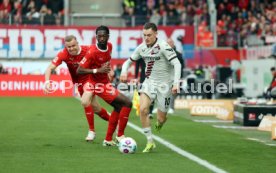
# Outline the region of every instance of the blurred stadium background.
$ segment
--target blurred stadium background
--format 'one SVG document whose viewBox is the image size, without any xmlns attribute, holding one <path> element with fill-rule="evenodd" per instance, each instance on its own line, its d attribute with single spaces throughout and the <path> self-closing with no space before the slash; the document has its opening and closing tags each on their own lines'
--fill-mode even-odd
<svg viewBox="0 0 276 173">
<path fill-rule="evenodd" d="M 273 172 L 275 168 L 275 141 L 271 139 L 271 129 L 262 132 L 257 129 L 264 116 L 272 116 L 270 127 L 276 114 L 275 102 L 267 102 L 264 92 L 274 78 L 269 69 L 276 66 L 276 0 L 270 0 L 0 0 L 0 140 L 0 172 L 100 172 L 128 170 L 132 172 L 184 172 L 206 172 L 213 171 L 177 154 L 160 144 L 156 152 L 147 156 L 140 154 L 145 142 L 143 135 L 129 127 L 127 133 L 138 141 L 138 154 L 124 157 L 115 149 L 106 149 L 100 146 L 106 130 L 106 123 L 96 119 L 98 129 L 96 145 L 87 145 L 82 139 L 86 133 L 86 124 L 81 107 L 77 100 L 72 98 L 75 94 L 74 90 L 62 85 L 62 80 L 70 79 L 66 65 L 62 65 L 54 72 L 53 79 L 59 82 L 58 91 L 48 96 L 43 95 L 44 72 L 51 61 L 63 46 L 65 35 L 72 34 L 76 36 L 80 44 L 95 44 L 95 28 L 100 25 L 108 25 L 111 29 L 110 42 L 113 42 L 112 65 L 117 79 L 122 64 L 142 41 L 141 29 L 145 22 L 155 22 L 159 28 L 159 37 L 166 40 L 172 37 L 177 51 L 181 53 L 184 63 L 181 93 L 175 98 L 174 113 L 169 115 L 169 121 L 163 132 L 158 135 L 184 150 L 188 151 L 228 172 Z M 234 92 L 228 93 L 193 93 L 189 89 L 190 84 L 212 84 L 224 83 Z M 133 110 L 130 122 L 140 126 L 139 119 Z M 129 74 L 133 79 L 135 75 L 135 64 L 129 70 Z M 101 103 L 111 111 L 109 106 L 102 102 Z M 188 90 L 185 94 L 184 89 Z"/>
</svg>

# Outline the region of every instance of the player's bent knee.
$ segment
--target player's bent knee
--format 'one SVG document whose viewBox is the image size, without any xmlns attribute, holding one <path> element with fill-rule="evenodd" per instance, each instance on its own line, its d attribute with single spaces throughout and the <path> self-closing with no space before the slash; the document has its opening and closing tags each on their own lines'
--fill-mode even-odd
<svg viewBox="0 0 276 173">
<path fill-rule="evenodd" d="M 82 106 L 85 107 L 86 107 L 90 105 L 90 100 L 82 99 L 81 102 Z"/>
<path fill-rule="evenodd" d="M 167 116 L 167 113 L 166 112 L 162 112 L 158 111 L 158 113 L 157 118 L 160 123 L 162 123 L 166 122 L 167 118 L 166 114 Z"/>
<path fill-rule="evenodd" d="M 147 116 L 149 112 L 148 108 L 146 107 L 141 107 L 140 110 L 142 117 L 143 115 Z"/>
<path fill-rule="evenodd" d="M 165 123 L 167 119 L 166 117 L 158 117 L 158 121 L 161 123 Z"/>
<path fill-rule="evenodd" d="M 130 99 L 129 101 L 129 98 L 125 97 L 127 96 L 121 95 L 119 103 L 120 101 L 121 103 L 121 105 L 127 107 L 131 108 L 132 107 L 132 103 Z"/>
<path fill-rule="evenodd" d="M 97 105 L 92 105 L 93 110 L 95 113 L 99 113 L 101 111 L 101 107 L 100 107 Z"/>
<path fill-rule="evenodd" d="M 125 106 L 131 108 L 132 106 L 132 102 L 130 102 L 129 100 L 125 102 Z"/>
</svg>

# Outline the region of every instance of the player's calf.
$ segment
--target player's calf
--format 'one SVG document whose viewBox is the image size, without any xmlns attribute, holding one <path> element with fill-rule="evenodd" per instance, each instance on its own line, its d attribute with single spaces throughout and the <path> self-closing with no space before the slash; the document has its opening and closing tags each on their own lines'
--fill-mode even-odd
<svg viewBox="0 0 276 173">
<path fill-rule="evenodd" d="M 92 93 L 88 92 L 84 92 L 81 99 L 81 103 L 83 107 L 86 107 L 91 105 L 91 103 Z"/>
<path fill-rule="evenodd" d="M 162 128 L 164 123 L 156 122 L 155 125 L 155 130 L 158 132 L 160 132 Z"/>
</svg>

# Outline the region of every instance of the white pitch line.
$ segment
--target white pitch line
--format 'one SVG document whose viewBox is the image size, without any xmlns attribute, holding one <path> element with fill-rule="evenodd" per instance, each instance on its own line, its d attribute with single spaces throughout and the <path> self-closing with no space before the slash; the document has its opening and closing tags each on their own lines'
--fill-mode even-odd
<svg viewBox="0 0 276 173">
<path fill-rule="evenodd" d="M 205 160 L 202 159 L 180 148 L 169 142 L 163 139 L 162 138 L 155 135 L 153 135 L 153 137 L 154 139 L 168 148 L 185 157 L 203 166 L 216 173 L 227 173 L 226 171 L 221 169 L 210 163 Z M 142 128 L 141 128 L 130 122 L 129 121 L 127 125 L 139 132 L 143 134 L 144 134 Z"/>
<path fill-rule="evenodd" d="M 163 139 L 162 138 L 155 135 L 153 135 L 153 138 L 157 141 L 162 144 L 166 147 L 185 157 L 199 164 L 216 173 L 228 173 L 224 170 L 219 168 L 205 160 L 202 159 L 186 151 Z M 130 122 L 129 121 L 127 125 L 134 129 L 135 130 L 143 134 L 144 135 L 142 128 L 141 128 Z M 74 97 L 79 100 L 81 99 L 78 97 Z"/>
<path fill-rule="evenodd" d="M 213 127 L 227 129 L 235 129 L 242 130 L 240 129 L 245 130 L 256 130 L 257 128 L 258 127 L 244 126 L 231 126 L 217 125 L 213 125 Z"/>
<path fill-rule="evenodd" d="M 233 121 L 229 120 L 192 120 L 195 122 L 209 123 L 233 123 Z"/>
<path fill-rule="evenodd" d="M 266 144 L 264 145 L 272 146 L 276 146 L 276 144 L 271 143 L 267 143 L 266 141 L 260 139 L 254 138 L 246 138 L 249 140 L 256 141 L 262 143 Z"/>
</svg>

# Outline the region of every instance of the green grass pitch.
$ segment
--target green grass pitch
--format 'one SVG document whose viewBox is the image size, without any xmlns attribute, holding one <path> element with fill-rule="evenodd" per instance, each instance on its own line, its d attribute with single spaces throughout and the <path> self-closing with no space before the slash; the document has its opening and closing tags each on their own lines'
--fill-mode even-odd
<svg viewBox="0 0 276 173">
<path fill-rule="evenodd" d="M 126 135 L 135 139 L 138 145 L 138 151 L 134 154 L 121 154 L 117 147 L 106 148 L 101 145 L 105 135 L 108 123 L 95 116 L 95 124 L 97 136 L 94 143 L 87 143 L 84 139 L 87 133 L 87 124 L 83 110 L 78 100 L 74 98 L 44 98 L 0 97 L 0 173 L 84 173 L 118 172 L 141 173 L 181 173 L 185 172 L 190 173 L 203 173 L 212 171 L 176 153 L 159 143 L 157 143 L 157 148 L 151 153 L 146 154 L 142 153 L 146 140 L 142 134 L 129 127 L 126 130 Z M 161 133 L 156 133 L 153 129 L 154 134 L 226 171 L 236 173 L 246 173 L 275 172 L 276 147 L 266 145 L 263 143 L 247 140 L 247 137 L 258 136 L 269 139 L 269 133 L 266 132 L 229 130 L 216 128 L 208 124 L 200 123 L 192 121 L 193 118 L 188 115 L 187 111 L 177 111 L 175 116 L 169 116 L 168 122 L 163 128 Z M 135 116 L 133 111 L 130 117 L 131 122 L 141 127 L 139 117 Z M 101 101 L 102 106 L 111 111 L 111 107 Z"/>
</svg>

